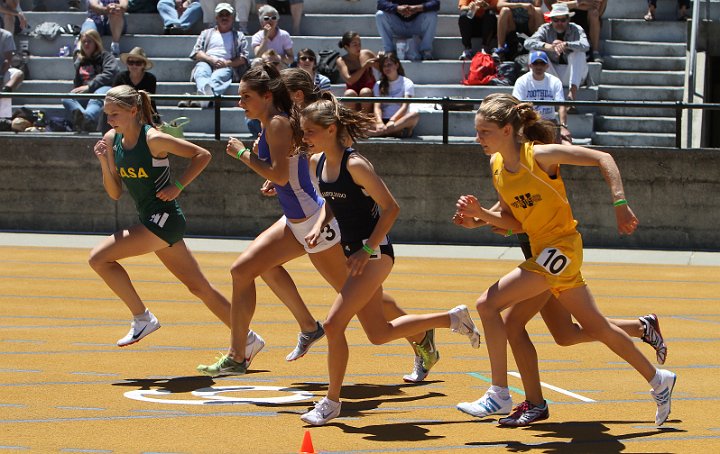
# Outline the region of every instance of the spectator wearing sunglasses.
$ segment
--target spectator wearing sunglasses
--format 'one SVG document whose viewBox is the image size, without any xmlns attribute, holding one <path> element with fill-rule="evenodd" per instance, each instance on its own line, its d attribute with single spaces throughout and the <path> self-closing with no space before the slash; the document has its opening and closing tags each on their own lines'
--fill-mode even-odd
<svg viewBox="0 0 720 454">
<path fill-rule="evenodd" d="M 155 75 L 147 71 L 154 66 L 152 61 L 147 57 L 143 47 L 135 47 L 129 52 L 120 54 L 120 60 L 127 68 L 127 70 L 119 72 L 116 76 L 112 84 L 113 87 L 123 85 L 129 85 L 137 91 L 143 90 L 151 94 L 156 94 L 157 81 Z M 155 101 L 151 99 L 151 105 L 155 118 L 159 120 Z"/>
<path fill-rule="evenodd" d="M 260 30 L 253 35 L 251 44 L 255 55 L 260 56 L 269 49 L 274 49 L 282 58 L 284 63 L 288 66 L 293 62 L 294 55 L 293 46 L 293 42 L 288 32 L 279 28 L 278 24 L 279 14 L 275 8 L 269 5 L 263 5 L 258 12 L 258 16 L 260 23 Z"/>
<path fill-rule="evenodd" d="M 235 0 L 233 1 L 235 12 L 235 20 L 238 24 L 238 28 L 247 34 L 248 20 L 252 8 L 252 0 Z M 213 26 L 215 8 L 221 3 L 226 2 L 223 0 L 196 0 L 200 3 L 203 15 L 203 22 L 209 27 Z M 163 2 L 168 0 L 159 0 Z"/>
<path fill-rule="evenodd" d="M 541 50 L 546 52 L 550 60 L 547 71 L 561 80 L 564 86 L 569 86 L 568 100 L 576 100 L 577 90 L 587 76 L 588 68 L 585 54 L 590 47 L 585 31 L 578 25 L 568 21 L 575 14 L 570 12 L 566 3 L 557 3 L 552 6 L 552 10 L 546 15 L 551 19 L 551 23 L 547 23 L 539 27 L 537 31 L 529 38 L 524 43 L 525 48 L 530 51 Z"/>
<path fill-rule="evenodd" d="M 574 23 L 581 26 L 586 32 L 588 36 L 591 49 L 591 53 L 593 61 L 603 64 L 601 49 L 601 41 L 600 37 L 602 16 L 607 6 L 607 0 L 571 0 L 573 1 L 559 0 L 567 4 L 569 9 L 575 13 L 571 20 Z M 549 11 L 558 0 L 543 0 Z"/>
<path fill-rule="evenodd" d="M 220 3 L 215 9 L 217 26 L 205 30 L 200 34 L 189 57 L 197 62 L 191 74 L 191 80 L 195 82 L 198 95 L 223 95 L 234 80 L 238 82 L 248 67 L 248 59 L 247 42 L 242 31 L 233 29 L 234 9 L 229 3 Z M 204 108 L 209 106 L 209 101 L 201 101 L 200 106 Z"/>
<path fill-rule="evenodd" d="M 297 55 L 297 66 L 301 69 L 305 71 L 313 77 L 315 88 L 318 90 L 331 90 L 331 82 L 329 78 L 317 72 L 317 56 L 313 50 L 308 48 L 306 48 L 299 51 Z"/>
<path fill-rule="evenodd" d="M 567 126 L 567 107 L 559 106 L 557 114 L 553 105 L 537 105 L 534 101 L 565 101 L 562 83 L 558 78 L 546 72 L 549 65 L 549 59 L 545 51 L 533 51 L 529 54 L 528 63 L 529 71 L 517 79 L 514 85 L 512 95 L 516 98 L 523 101 L 532 101 L 534 109 L 539 113 L 542 119 L 553 122 L 556 126 L 556 143 L 572 144 L 572 138 Z"/>
<path fill-rule="evenodd" d="M 304 5 L 304 0 L 276 0 L 276 3 L 280 1 L 288 1 L 290 9 L 292 20 L 292 34 L 296 36 L 301 34 L 301 23 L 303 15 Z M 256 0 L 255 3 L 260 10 L 264 5 L 268 4 L 268 0 Z"/>
</svg>

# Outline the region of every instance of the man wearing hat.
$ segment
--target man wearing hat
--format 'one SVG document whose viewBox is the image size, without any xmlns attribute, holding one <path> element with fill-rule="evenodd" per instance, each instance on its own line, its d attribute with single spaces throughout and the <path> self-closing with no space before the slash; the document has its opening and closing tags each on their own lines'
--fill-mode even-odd
<svg viewBox="0 0 720 454">
<path fill-rule="evenodd" d="M 525 101 L 565 101 L 562 83 L 557 77 L 546 73 L 550 60 L 544 51 L 531 51 L 528 58 L 530 71 L 518 78 L 515 83 L 512 94 L 515 98 Z M 541 115 L 542 119 L 558 124 L 557 143 L 573 144 L 567 125 L 567 107 L 560 106 L 556 115 L 555 106 L 549 105 L 535 105 L 535 110 Z"/>
<path fill-rule="evenodd" d="M 550 60 L 547 71 L 561 80 L 564 85 L 569 87 L 568 100 L 576 100 L 578 87 L 587 76 L 588 68 L 585 54 L 590 48 L 588 40 L 584 30 L 578 25 L 568 21 L 575 14 L 570 12 L 566 3 L 555 3 L 547 16 L 552 21 L 539 27 L 537 31 L 525 41 L 524 47 L 530 51 L 541 50 L 546 52 Z"/>
<path fill-rule="evenodd" d="M 241 30 L 233 31 L 233 25 L 235 10 L 229 3 L 220 3 L 215 7 L 216 26 L 205 30 L 200 34 L 189 57 L 197 62 L 191 74 L 191 80 L 196 83 L 197 93 L 201 95 L 222 95 L 226 92 L 233 80 L 239 81 L 248 66 L 247 40 Z M 209 101 L 201 101 L 201 107 L 209 107 Z"/>
</svg>

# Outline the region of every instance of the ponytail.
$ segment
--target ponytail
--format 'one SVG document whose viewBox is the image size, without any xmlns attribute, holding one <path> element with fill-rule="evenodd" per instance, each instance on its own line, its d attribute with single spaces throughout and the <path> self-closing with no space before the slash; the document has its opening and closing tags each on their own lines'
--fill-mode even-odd
<svg viewBox="0 0 720 454">
<path fill-rule="evenodd" d="M 485 97 L 477 113 L 487 120 L 495 123 L 500 127 L 510 124 L 520 140 L 545 143 L 555 143 L 555 128 L 552 122 L 541 120 L 540 115 L 535 111 L 532 102 L 522 102 L 508 94 L 500 93 L 495 93 Z"/>
</svg>

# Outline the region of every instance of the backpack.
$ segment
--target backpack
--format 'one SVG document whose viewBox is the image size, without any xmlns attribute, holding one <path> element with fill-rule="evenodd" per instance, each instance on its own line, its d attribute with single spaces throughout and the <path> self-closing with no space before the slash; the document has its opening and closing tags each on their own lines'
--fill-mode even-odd
<svg viewBox="0 0 720 454">
<path fill-rule="evenodd" d="M 492 79 L 496 76 L 497 72 L 496 66 L 493 58 L 489 55 L 478 51 L 471 60 L 469 73 L 465 78 L 465 64 L 463 60 L 463 75 L 464 77 L 461 83 L 465 85 L 486 85 L 490 84 Z"/>
<path fill-rule="evenodd" d="M 507 61 L 500 64 L 497 69 L 497 76 L 491 80 L 491 85 L 509 86 L 513 86 L 518 77 L 519 71 L 516 61 Z"/>
<path fill-rule="evenodd" d="M 338 83 L 340 79 L 340 74 L 336 64 L 336 60 L 340 55 L 339 51 L 333 50 L 323 50 L 318 52 L 318 57 L 317 72 L 329 78 L 331 83 Z"/>
</svg>

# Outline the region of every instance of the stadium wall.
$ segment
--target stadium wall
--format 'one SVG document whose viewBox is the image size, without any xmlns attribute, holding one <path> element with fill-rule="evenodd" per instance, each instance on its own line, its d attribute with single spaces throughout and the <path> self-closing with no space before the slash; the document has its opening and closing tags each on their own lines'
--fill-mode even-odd
<svg viewBox="0 0 720 454">
<path fill-rule="evenodd" d="M 622 172 L 627 198 L 640 220 L 640 228 L 632 237 L 620 237 L 617 233 L 610 194 L 598 170 L 593 168 L 567 167 L 562 171 L 585 244 L 590 247 L 720 250 L 720 149 L 676 150 L 672 149 L 606 148 L 615 158 Z M 104 193 L 98 161 L 91 150 L 96 139 L 81 137 L 20 136 L 0 136 L 0 231 L 111 232 L 136 222 L 134 206 L 127 193 L 116 203 Z M 413 143 L 371 143 L 358 147 L 374 164 L 398 200 L 402 212 L 391 234 L 396 242 L 459 244 L 507 244 L 512 241 L 483 229 L 467 230 L 453 225 L 450 220 L 459 194 L 475 194 L 485 206 L 492 205 L 497 198 L 489 177 L 488 161 L 477 144 L 448 145 Z M 235 237 L 253 237 L 279 217 L 280 211 L 276 201 L 260 195 L 261 178 L 224 153 L 224 142 L 198 140 L 198 144 L 211 150 L 214 158 L 204 173 L 187 188 L 180 201 L 188 219 L 188 235 Z M 175 158 L 173 164 L 176 176 L 186 161 Z"/>
</svg>

